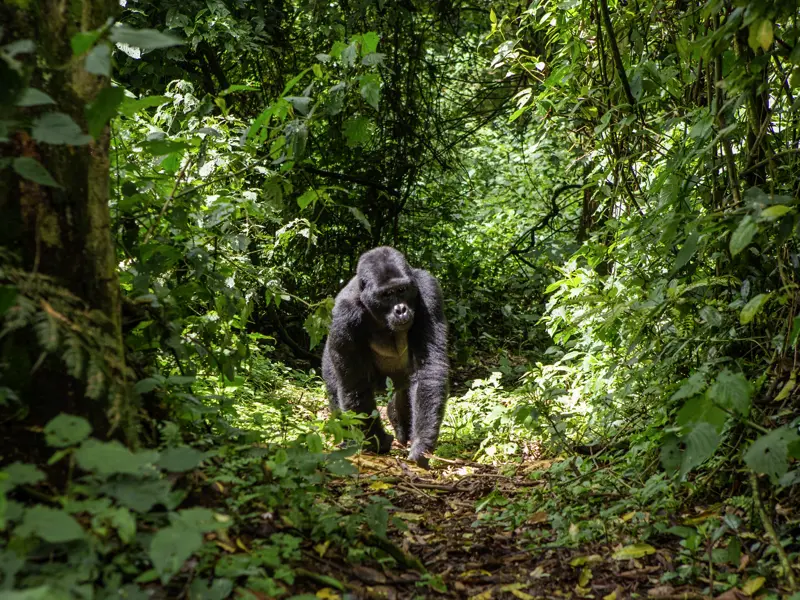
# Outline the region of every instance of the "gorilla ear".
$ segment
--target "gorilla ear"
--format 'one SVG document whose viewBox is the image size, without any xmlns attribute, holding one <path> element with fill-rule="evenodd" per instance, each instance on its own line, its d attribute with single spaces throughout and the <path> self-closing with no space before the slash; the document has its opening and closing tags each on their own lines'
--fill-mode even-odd
<svg viewBox="0 0 800 600">
<path fill-rule="evenodd" d="M 366 285 L 366 283 L 364 279 L 360 277 L 358 279 L 359 286 L 359 290 L 362 291 L 365 289 Z"/>
</svg>

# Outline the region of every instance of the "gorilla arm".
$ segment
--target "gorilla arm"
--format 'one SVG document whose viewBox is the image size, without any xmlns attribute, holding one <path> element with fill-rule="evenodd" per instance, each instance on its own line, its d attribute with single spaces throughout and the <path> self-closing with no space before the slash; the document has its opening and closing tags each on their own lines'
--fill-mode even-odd
<svg viewBox="0 0 800 600">
<path fill-rule="evenodd" d="M 365 413 L 368 417 L 365 430 L 365 443 L 377 452 L 385 453 L 390 450 L 393 437 L 384 430 L 378 417 L 374 418 L 370 416 L 376 408 L 374 396 L 374 374 L 370 364 L 371 350 L 369 346 L 369 338 L 364 332 L 365 310 L 358 300 L 358 281 L 354 278 L 340 293 L 334 309 L 333 318 L 323 357 L 323 374 L 331 396 L 335 397 L 338 408 L 359 413 Z"/>
<path fill-rule="evenodd" d="M 410 335 L 409 344 L 412 348 L 416 366 L 411 378 L 410 394 L 412 403 L 411 446 L 409 458 L 422 466 L 427 466 L 428 461 L 424 454 L 433 451 L 438 437 L 448 391 L 448 381 L 449 365 L 447 354 L 447 326 L 443 309 L 443 298 L 440 286 L 434 277 L 423 269 L 414 269 L 414 274 L 419 290 L 419 311 Z"/>
</svg>

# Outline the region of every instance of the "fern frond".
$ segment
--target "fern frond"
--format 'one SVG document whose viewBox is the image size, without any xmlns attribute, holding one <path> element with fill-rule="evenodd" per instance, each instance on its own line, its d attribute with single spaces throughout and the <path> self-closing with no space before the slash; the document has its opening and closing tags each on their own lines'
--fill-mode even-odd
<svg viewBox="0 0 800 600">
<path fill-rule="evenodd" d="M 86 396 L 92 399 L 99 399 L 103 393 L 105 381 L 105 375 L 103 371 L 103 365 L 100 359 L 95 355 L 91 355 L 89 359 L 87 371 L 87 379 Z"/>
<path fill-rule="evenodd" d="M 33 327 L 39 343 L 46 352 L 51 353 L 55 351 L 59 345 L 59 334 L 58 327 L 53 318 L 47 312 L 38 312 L 35 316 Z"/>
<path fill-rule="evenodd" d="M 73 334 L 66 333 L 64 343 L 64 350 L 62 355 L 62 359 L 66 366 L 69 374 L 76 379 L 80 379 L 83 375 L 85 364 L 85 357 L 81 342 L 79 338 Z"/>
</svg>

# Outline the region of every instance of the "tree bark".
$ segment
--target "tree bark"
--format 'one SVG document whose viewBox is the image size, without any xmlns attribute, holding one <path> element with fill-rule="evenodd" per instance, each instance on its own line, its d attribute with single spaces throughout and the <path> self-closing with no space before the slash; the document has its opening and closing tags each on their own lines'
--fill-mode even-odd
<svg viewBox="0 0 800 600">
<path fill-rule="evenodd" d="M 88 417 L 96 435 L 103 436 L 116 431 L 130 442 L 135 442 L 135 410 L 127 379 L 121 327 L 121 299 L 115 246 L 112 240 L 108 200 L 109 186 L 109 130 L 107 126 L 91 143 L 79 146 L 44 144 L 33 139 L 24 128 L 11 133 L 11 144 L 2 149 L 6 158 L 29 157 L 41 162 L 61 188 L 45 186 L 15 175 L 10 169 L 4 170 L 0 187 L 0 232 L 5 246 L 21 260 L 22 270 L 32 277 L 49 276 L 83 302 L 105 339 L 103 357 L 107 380 L 105 402 L 86 398 L 84 384 L 69 376 L 58 357 L 48 358 L 21 390 L 21 399 L 28 409 L 27 425 L 41 425 L 62 411 Z M 51 110 L 67 113 L 86 132 L 85 107 L 110 83 L 108 78 L 86 72 L 83 59 L 73 57 L 70 39 L 78 32 L 99 29 L 114 15 L 119 4 L 114 0 L 84 0 L 79 3 L 56 0 L 35 0 L 29 3 L 0 3 L 0 19 L 11 38 L 2 42 L 28 39 L 36 42 L 35 53 L 20 57 L 31 73 L 29 85 L 48 93 L 57 104 L 18 110 L 22 123 Z M 42 351 L 32 336 L 17 336 L 15 351 L 27 353 L 34 365 Z M 57 315 L 64 322 L 76 326 L 70 315 Z M 40 298 L 39 302 L 45 310 L 51 304 Z M 4 115 L 15 109 L 5 105 Z"/>
</svg>

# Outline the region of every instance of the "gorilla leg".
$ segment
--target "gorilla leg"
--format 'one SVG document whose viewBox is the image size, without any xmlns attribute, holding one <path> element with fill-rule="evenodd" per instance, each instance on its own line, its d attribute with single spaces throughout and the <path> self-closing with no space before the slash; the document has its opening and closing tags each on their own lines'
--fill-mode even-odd
<svg viewBox="0 0 800 600">
<path fill-rule="evenodd" d="M 405 445 L 409 442 L 411 427 L 411 410 L 409 394 L 409 389 L 403 389 L 395 390 L 391 401 L 388 408 L 389 417 L 393 427 L 396 438 L 401 444 Z"/>
<path fill-rule="evenodd" d="M 412 413 L 411 434 L 412 444 L 409 454 L 409 459 L 417 462 L 420 466 L 427 467 L 429 460 L 423 455 L 434 450 L 438 437 L 443 416 L 447 392 L 446 371 L 441 370 L 434 372 L 420 371 L 416 373 L 410 391 Z"/>
<path fill-rule="evenodd" d="M 379 415 L 371 416 L 376 410 L 376 405 L 372 389 L 368 387 L 346 391 L 340 388 L 338 395 L 339 403 L 342 410 L 348 410 L 358 413 L 365 413 L 367 417 L 364 430 L 365 439 L 364 443 L 366 449 L 382 454 L 389 452 L 394 438 L 384 430 Z"/>
</svg>

